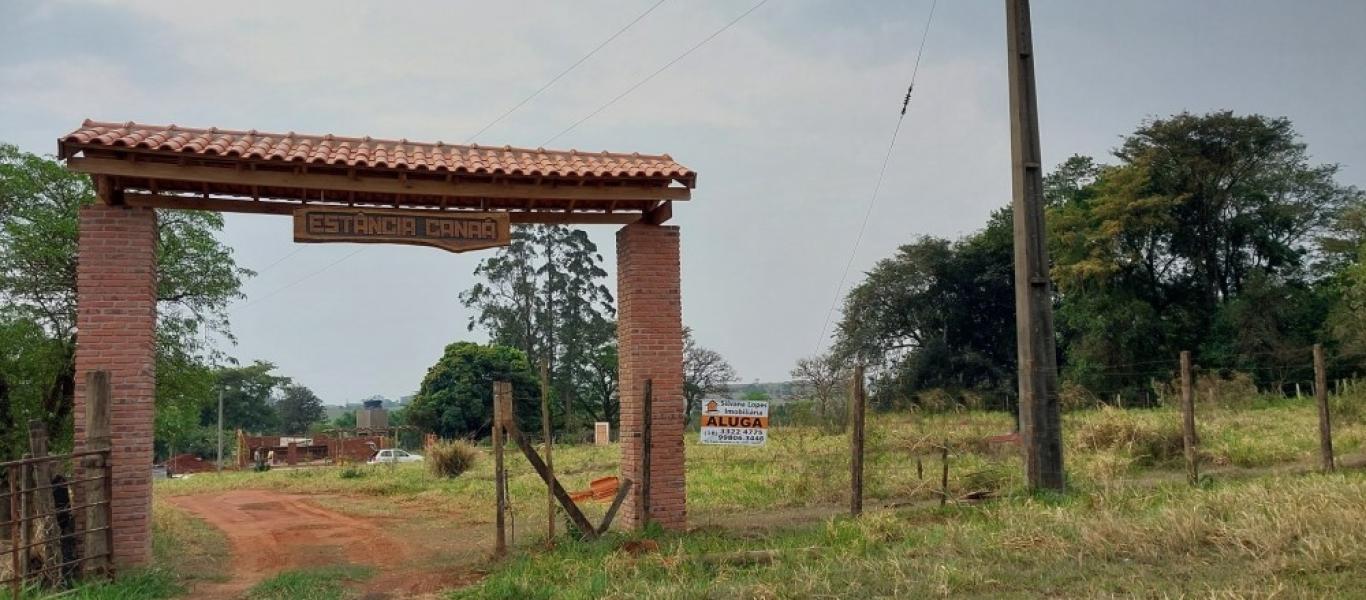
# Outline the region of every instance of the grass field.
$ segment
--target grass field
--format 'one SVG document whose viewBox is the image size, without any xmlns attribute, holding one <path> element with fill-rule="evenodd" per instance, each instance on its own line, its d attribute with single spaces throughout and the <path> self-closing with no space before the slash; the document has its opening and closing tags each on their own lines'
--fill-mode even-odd
<svg viewBox="0 0 1366 600">
<path fill-rule="evenodd" d="M 653 551 L 634 553 L 639 536 L 616 535 L 594 544 L 561 539 L 554 551 L 540 546 L 545 508 L 544 487 L 520 454 L 509 455 L 510 492 L 518 519 L 518 547 L 510 559 L 490 565 L 482 582 L 451 593 L 457 598 L 736 597 L 814 597 L 937 596 L 1366 597 L 1358 582 L 1366 580 L 1366 474 L 1357 466 L 1329 476 L 1312 473 L 1318 445 L 1316 412 L 1308 400 L 1255 400 L 1233 408 L 1201 407 L 1198 421 L 1206 479 L 1198 489 L 1185 485 L 1178 414 L 1170 409 L 1078 411 L 1065 416 L 1069 492 L 1045 497 L 1024 493 L 1015 447 L 995 447 L 983 438 L 1012 430 L 1009 414 L 964 412 L 930 415 L 872 415 L 869 420 L 866 490 L 870 511 L 858 520 L 839 516 L 847 499 L 847 438 L 807 428 L 777 428 L 764 448 L 703 447 L 688 439 L 688 496 L 691 534 L 648 533 Z M 492 461 L 486 457 L 458 479 L 437 479 L 415 465 L 361 467 L 345 478 L 338 469 L 227 473 L 158 483 L 157 497 L 251 488 L 326 495 L 331 508 L 364 516 L 376 499 L 492 521 Z M 585 489 L 591 479 L 617 471 L 617 448 L 557 447 L 556 469 L 568 489 Z M 1348 403 L 1335 427 L 1335 445 L 1346 462 L 1359 465 L 1366 438 L 1358 406 Z M 209 557 L 216 552 L 209 537 L 158 511 L 158 539 L 169 545 L 188 544 Z M 949 446 L 949 497 L 988 491 L 995 500 L 938 506 L 939 445 Z M 213 570 L 176 568 L 180 572 L 213 578 Z M 754 560 L 748 550 L 767 550 L 759 564 L 734 564 Z M 597 519 L 604 507 L 591 503 L 588 518 Z"/>
</svg>

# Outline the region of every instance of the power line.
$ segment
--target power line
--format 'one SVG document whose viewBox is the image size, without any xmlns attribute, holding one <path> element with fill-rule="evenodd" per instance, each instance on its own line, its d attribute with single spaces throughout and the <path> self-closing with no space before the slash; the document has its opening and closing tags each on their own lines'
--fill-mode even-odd
<svg viewBox="0 0 1366 600">
<path fill-rule="evenodd" d="M 256 272 L 257 277 L 258 276 L 270 270 L 276 266 L 286 261 L 296 255 L 306 247 L 301 245 L 292 251 L 271 263 L 262 269 Z"/>
<path fill-rule="evenodd" d="M 768 2 L 768 0 L 761 0 L 748 9 L 659 68 L 643 79 L 639 81 L 605 103 L 540 144 L 546 146 L 613 105 L 650 81 L 654 78 L 685 58 L 695 51 L 715 38 Z"/>
<path fill-rule="evenodd" d="M 466 139 L 466 143 L 472 142 L 476 138 L 518 110 L 530 101 L 538 96 L 605 47 L 626 31 L 645 18 L 667 0 L 659 0 L 624 26 L 600 43 L 589 52 L 548 81 L 535 91 L 510 108 Z"/>
<path fill-rule="evenodd" d="M 272 291 L 259 298 L 231 311 L 234 313 L 239 312 L 264 301 L 280 293 L 314 277 L 334 267 L 344 261 L 367 249 L 368 248 L 358 248 L 352 252 L 330 263 L 323 267 L 312 272 L 305 276 Z"/>
<path fill-rule="evenodd" d="M 598 45 L 596 47 L 520 102 L 509 109 L 468 138 L 467 141 L 472 140 L 507 117 L 550 87 L 559 80 L 565 76 L 651 13 L 667 0 L 658 0 L 658 1 Z M 231 312 L 236 312 L 257 304 L 338 264 L 366 249 L 362 248 L 345 256 L 321 269 L 277 289 L 260 298 L 238 308 Z M 266 271 L 291 257 L 303 248 L 300 248 L 267 266 L 262 272 Z M 739 18 L 741 18 L 768 1 L 762 0 Z M 725 29 L 724 27 L 702 42 L 705 43 Z M 587 119 L 587 117 L 564 131 L 566 132 Z M 683 57 L 681 56 L 663 68 L 666 68 Z M 726 29 L 740 19 L 738 18 L 726 26 Z M 699 44 L 687 52 L 690 52 L 702 44 Z M 603 110 L 601 108 L 593 114 Z"/>
<path fill-rule="evenodd" d="M 824 343 L 833 314 L 842 294 L 846 282 L 859 248 L 881 187 L 885 178 L 885 174 L 910 102 L 924 50 L 937 5 L 937 0 L 933 0 L 930 8 L 914 63 L 906 95 L 893 131 L 862 221 L 849 257 L 827 314 L 813 355 L 818 355 Z"/>
</svg>

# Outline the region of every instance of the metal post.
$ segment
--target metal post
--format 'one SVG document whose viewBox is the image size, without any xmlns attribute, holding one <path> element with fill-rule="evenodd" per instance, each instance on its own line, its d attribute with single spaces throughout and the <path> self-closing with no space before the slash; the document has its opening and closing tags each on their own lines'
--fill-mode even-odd
<svg viewBox="0 0 1366 600">
<path fill-rule="evenodd" d="M 1009 88 L 1011 125 L 1016 313 L 1021 429 L 1027 483 L 1031 489 L 1063 489 L 1064 481 L 1061 429 L 1049 264 L 1045 235 L 1041 155 L 1039 138 L 1029 4 L 1028 0 L 1006 0 Z"/>
</svg>

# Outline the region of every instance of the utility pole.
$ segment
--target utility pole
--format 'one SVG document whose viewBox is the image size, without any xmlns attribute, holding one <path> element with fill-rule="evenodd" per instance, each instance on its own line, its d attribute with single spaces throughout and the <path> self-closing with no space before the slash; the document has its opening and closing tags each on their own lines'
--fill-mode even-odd
<svg viewBox="0 0 1366 600">
<path fill-rule="evenodd" d="M 1029 0 L 1005 0 L 1006 10 L 1012 159 L 1014 255 L 1020 422 L 1027 483 L 1031 489 L 1063 490 L 1064 480 L 1055 341 L 1051 305 L 1052 299 L 1044 220 L 1042 173 Z"/>
<path fill-rule="evenodd" d="M 217 471 L 221 473 L 223 465 L 223 417 L 224 413 L 223 394 L 222 388 L 218 393 L 218 411 L 217 434 Z"/>
</svg>

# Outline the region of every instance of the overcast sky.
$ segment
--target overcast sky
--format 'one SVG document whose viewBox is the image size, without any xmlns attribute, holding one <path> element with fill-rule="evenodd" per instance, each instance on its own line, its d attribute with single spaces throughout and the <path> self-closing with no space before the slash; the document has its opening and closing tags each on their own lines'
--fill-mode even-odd
<svg viewBox="0 0 1366 600">
<path fill-rule="evenodd" d="M 0 4 L 0 140 L 46 155 L 84 119 L 460 142 L 657 2 L 653 0 L 578 0 L 571 2 L 85 2 L 8 0 Z M 745 381 L 785 379 L 793 361 L 814 351 L 863 216 L 909 76 L 931 1 L 771 0 L 732 28 L 551 145 L 590 150 L 665 152 L 701 174 L 692 200 L 673 210 L 683 235 L 683 317 L 701 343 L 726 355 Z M 1034 19 L 1042 146 L 1049 166 L 1077 152 L 1102 157 L 1145 117 L 1225 109 L 1291 117 L 1317 161 L 1341 163 L 1341 182 L 1366 187 L 1366 1 L 1035 0 Z M 482 252 L 458 255 L 412 246 L 293 245 L 289 218 L 229 214 L 222 238 L 242 265 L 260 271 L 231 315 L 238 344 L 228 351 L 241 360 L 268 359 L 330 403 L 413 392 L 446 343 L 486 336 L 466 329 L 469 313 L 458 301 Z M 1009 152 L 1003 1 L 944 0 L 938 5 L 909 112 L 849 280 L 918 235 L 957 236 L 978 229 L 990 211 L 1010 201 Z M 598 54 L 476 141 L 536 147 L 753 6 L 754 0 L 668 0 Z M 588 231 L 614 271 L 614 227 L 594 225 Z"/>
</svg>

